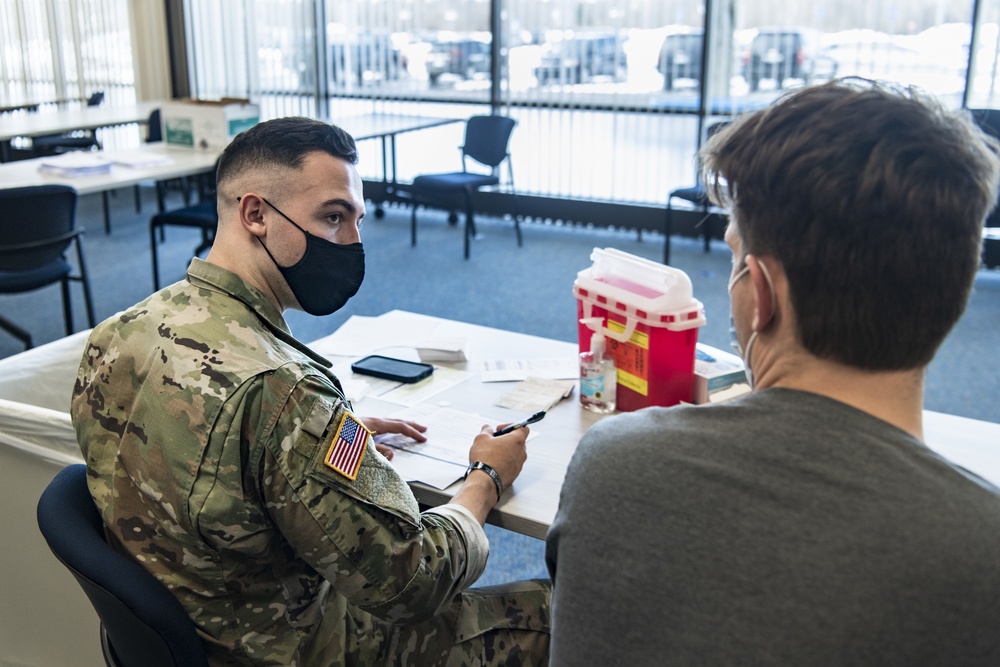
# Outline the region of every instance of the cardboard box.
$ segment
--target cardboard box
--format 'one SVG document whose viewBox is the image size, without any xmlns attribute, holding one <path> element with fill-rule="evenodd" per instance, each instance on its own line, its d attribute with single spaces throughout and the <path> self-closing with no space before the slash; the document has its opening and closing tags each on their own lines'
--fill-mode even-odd
<svg viewBox="0 0 1000 667">
<path fill-rule="evenodd" d="M 746 383 L 743 360 L 738 356 L 701 343 L 696 343 L 694 391 L 693 403 L 697 404 L 708 403 L 712 394 L 725 390 L 739 383 Z"/>
<path fill-rule="evenodd" d="M 259 107 L 245 99 L 235 98 L 224 98 L 217 100 L 180 99 L 165 103 L 161 109 L 162 135 L 166 144 L 171 146 L 219 152 L 224 149 L 237 134 L 259 123 Z"/>
</svg>

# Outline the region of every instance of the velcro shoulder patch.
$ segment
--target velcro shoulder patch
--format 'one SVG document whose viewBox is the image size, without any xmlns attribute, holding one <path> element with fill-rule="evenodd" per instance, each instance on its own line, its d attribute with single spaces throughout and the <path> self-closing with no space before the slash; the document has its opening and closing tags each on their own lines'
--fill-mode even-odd
<svg viewBox="0 0 1000 667">
<path fill-rule="evenodd" d="M 344 410 L 340 423 L 332 437 L 323 460 L 323 464 L 352 481 L 356 479 L 372 434 L 351 412 Z"/>
</svg>

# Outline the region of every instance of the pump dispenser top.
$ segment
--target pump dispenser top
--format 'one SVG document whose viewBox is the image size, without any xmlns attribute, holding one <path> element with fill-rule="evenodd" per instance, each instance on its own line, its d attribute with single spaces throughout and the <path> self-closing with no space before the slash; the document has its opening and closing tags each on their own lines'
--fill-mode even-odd
<svg viewBox="0 0 1000 667">
<path fill-rule="evenodd" d="M 580 354 L 580 400 L 583 407 L 591 411 L 606 414 L 614 412 L 616 407 L 617 373 L 613 359 L 606 354 L 606 341 L 603 331 L 603 318 L 584 318 L 579 321 L 592 330 L 590 350 Z"/>
<path fill-rule="evenodd" d="M 580 321 L 591 329 L 592 333 L 590 341 L 590 352 L 598 363 L 604 360 L 606 349 L 606 339 L 602 332 L 603 322 L 603 318 L 585 318 Z"/>
</svg>

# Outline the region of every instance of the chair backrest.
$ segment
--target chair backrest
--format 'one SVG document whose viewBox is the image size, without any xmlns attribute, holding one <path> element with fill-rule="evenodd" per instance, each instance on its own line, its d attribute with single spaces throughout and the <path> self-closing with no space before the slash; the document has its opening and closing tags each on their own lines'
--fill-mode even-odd
<svg viewBox="0 0 1000 667">
<path fill-rule="evenodd" d="M 467 156 L 482 164 L 494 169 L 499 166 L 508 155 L 508 146 L 512 131 L 516 123 L 512 118 L 500 115 L 482 115 L 470 117 L 467 122 L 464 146 L 462 146 L 463 156 Z"/>
<path fill-rule="evenodd" d="M 969 109 L 973 119 L 983 132 L 990 135 L 995 138 L 1000 139 L 1000 109 L 994 109 L 982 108 L 980 109 Z M 1000 227 L 1000 206 L 995 206 L 984 221 L 984 227 L 989 228 Z M 984 243 L 984 248 L 988 245 Z"/>
<path fill-rule="evenodd" d="M 84 590 L 97 612 L 107 639 L 115 662 L 123 667 L 201 667 L 207 665 L 204 648 L 193 623 L 179 602 L 164 585 L 138 564 L 114 550 L 105 542 L 103 522 L 88 490 L 86 465 L 76 463 L 60 471 L 41 495 L 37 509 L 38 524 L 44 538 L 55 555 L 71 572 Z"/>
<path fill-rule="evenodd" d="M 104 91 L 98 91 L 89 96 L 87 100 L 87 106 L 92 107 L 101 105 L 104 99 L 105 95 Z"/>
<path fill-rule="evenodd" d="M 715 121 L 707 125 L 705 129 L 706 141 L 711 138 L 720 131 L 732 123 L 731 120 Z M 694 163 L 695 168 L 696 185 L 703 186 L 703 180 L 702 165 L 700 157 L 700 149 L 702 144 L 699 144 L 696 150 Z"/>
<path fill-rule="evenodd" d="M 162 141 L 161 110 L 158 108 L 152 111 L 148 119 L 147 127 L 146 142 L 157 142 Z"/>
<path fill-rule="evenodd" d="M 43 266 L 60 257 L 72 240 L 70 233 L 74 230 L 77 193 L 73 188 L 63 185 L 43 185 L 17 188 L 0 189 L 0 271 L 24 271 Z M 24 248 L 25 244 L 32 244 L 32 248 Z"/>
</svg>

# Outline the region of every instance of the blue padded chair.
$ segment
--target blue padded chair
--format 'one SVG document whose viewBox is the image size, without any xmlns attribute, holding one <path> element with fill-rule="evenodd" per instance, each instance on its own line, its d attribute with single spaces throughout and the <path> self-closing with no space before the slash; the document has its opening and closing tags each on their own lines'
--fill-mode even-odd
<svg viewBox="0 0 1000 667">
<path fill-rule="evenodd" d="M 411 245 L 416 246 L 416 218 L 418 205 L 452 209 L 456 198 L 460 197 L 465 207 L 464 256 L 468 260 L 470 239 L 475 233 L 473 202 L 473 193 L 482 188 L 500 184 L 499 167 L 506 159 L 511 190 L 513 191 L 513 173 L 508 150 L 509 141 L 516 121 L 508 117 L 500 115 L 472 116 L 467 122 L 464 143 L 460 148 L 462 155 L 462 171 L 454 172 L 418 175 L 409 187 L 413 200 L 413 207 L 411 215 Z M 470 158 L 491 169 L 489 174 L 475 173 L 466 170 L 466 158 Z M 522 245 L 519 216 L 515 212 L 514 219 L 518 246 Z"/>
<path fill-rule="evenodd" d="M 984 225 L 985 229 L 982 250 L 982 262 L 989 269 L 1000 268 L 1000 206 L 995 206 L 986 219 Z M 984 132 L 1000 140 L 1000 109 L 969 109 L 970 113 L 977 124 Z"/>
<path fill-rule="evenodd" d="M 72 314 L 69 286 L 69 281 L 79 281 L 82 285 L 89 327 L 94 327 L 93 308 L 80 237 L 84 230 L 75 228 L 75 218 L 77 194 L 73 188 L 63 185 L 42 185 L 17 188 L 0 189 L 0 293 L 21 293 L 36 290 L 57 282 L 61 284 L 64 316 L 67 335 L 73 333 Z M 22 341 L 28 349 L 32 347 L 31 335 L 25 330 L 0 315 L 0 326 Z M 66 251 L 70 244 L 75 244 L 79 274 L 73 276 L 73 268 L 66 258 Z"/>
<path fill-rule="evenodd" d="M 88 490 L 86 465 L 69 465 L 59 472 L 41 495 L 37 508 L 37 519 L 42 535 L 57 558 L 69 569 L 89 598 L 101 621 L 100 636 L 107 667 L 208 667 L 204 649 L 193 622 L 174 595 L 151 574 L 135 562 L 112 549 L 105 540 L 103 522 Z"/>
<path fill-rule="evenodd" d="M 218 160 L 212 173 L 200 175 L 198 181 L 199 202 L 182 208 L 160 213 L 150 219 L 150 243 L 152 258 L 153 286 L 155 291 L 159 289 L 159 275 L 157 245 L 157 231 L 162 241 L 165 226 L 172 226 L 192 228 L 201 230 L 201 242 L 195 249 L 193 255 L 197 256 L 212 246 L 218 224 L 217 204 L 215 182 Z"/>
<path fill-rule="evenodd" d="M 673 209 L 672 204 L 674 199 L 681 199 L 701 209 L 703 217 L 699 225 L 704 225 L 703 234 L 705 253 L 709 252 L 712 235 L 712 227 L 709 218 L 710 203 L 705 186 L 702 180 L 700 164 L 696 164 L 696 181 L 694 185 L 673 190 L 668 194 L 666 209 L 664 254 L 663 264 L 669 264 L 670 258 L 670 239 L 673 228 Z M 706 136 L 710 138 L 732 121 L 719 121 L 709 125 L 706 130 Z"/>
</svg>

